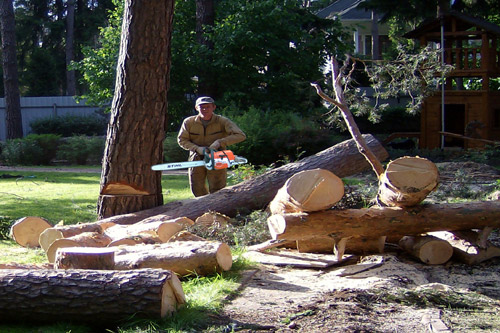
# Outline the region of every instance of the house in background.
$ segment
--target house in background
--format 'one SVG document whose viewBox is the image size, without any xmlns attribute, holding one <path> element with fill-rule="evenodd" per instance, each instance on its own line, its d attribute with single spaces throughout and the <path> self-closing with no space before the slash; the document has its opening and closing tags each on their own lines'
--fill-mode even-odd
<svg viewBox="0 0 500 333">
<path fill-rule="evenodd" d="M 318 17 L 326 19 L 339 19 L 344 27 L 352 31 L 352 41 L 354 48 L 354 54 L 366 56 L 372 59 L 380 59 L 382 54 L 389 45 L 388 30 L 388 26 L 379 22 L 379 18 L 376 12 L 357 7 L 365 0 L 339 0 L 321 10 L 316 13 Z"/>
<path fill-rule="evenodd" d="M 422 47 L 432 43 L 441 44 L 441 27 L 443 22 L 444 58 L 445 63 L 455 66 L 453 70 L 447 75 L 445 84 L 441 92 L 425 99 L 421 114 L 420 148 L 481 148 L 490 141 L 500 140 L 500 90 L 491 84 L 491 78 L 500 78 L 500 27 L 490 22 L 460 13 L 450 11 L 443 13 L 440 17 L 428 20 L 424 22 L 414 30 L 407 33 L 405 37 L 419 40 Z M 462 136 L 470 138 L 465 140 Z"/>
</svg>

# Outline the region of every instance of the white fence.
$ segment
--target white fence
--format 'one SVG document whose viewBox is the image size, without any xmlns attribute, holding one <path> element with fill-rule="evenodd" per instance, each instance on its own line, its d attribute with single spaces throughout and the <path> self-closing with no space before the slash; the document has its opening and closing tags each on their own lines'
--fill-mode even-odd
<svg viewBox="0 0 500 333">
<path fill-rule="evenodd" d="M 100 108 L 86 105 L 84 101 L 78 102 L 71 96 L 56 96 L 52 97 L 22 97 L 20 102 L 21 104 L 21 108 L 23 132 L 24 136 L 25 136 L 31 133 L 30 123 L 36 119 L 59 116 L 72 115 L 86 116 L 95 115 Z M 0 98 L 0 141 L 6 141 L 6 123 L 5 100 L 4 98 Z"/>
</svg>

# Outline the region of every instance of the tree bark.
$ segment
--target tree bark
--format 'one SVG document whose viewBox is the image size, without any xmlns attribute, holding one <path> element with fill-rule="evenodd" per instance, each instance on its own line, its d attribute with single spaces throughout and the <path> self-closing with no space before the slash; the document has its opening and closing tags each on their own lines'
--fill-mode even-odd
<svg viewBox="0 0 500 333">
<path fill-rule="evenodd" d="M 29 217 L 24 217 L 15 221 L 10 230 L 10 234 L 13 239 L 20 245 L 24 247 L 40 247 L 39 240 L 40 234 L 45 230 L 53 226 L 46 220 L 42 218 L 38 217 Z"/>
<path fill-rule="evenodd" d="M 379 188 L 377 196 L 378 201 L 384 205 L 392 207 L 409 207 L 414 206 L 420 203 L 433 191 L 437 188 L 439 175 L 438 169 L 434 163 L 426 159 L 418 157 L 410 157 L 406 156 L 395 160 L 388 164 L 385 172 L 381 175 Z"/>
<path fill-rule="evenodd" d="M 59 321 L 69 321 L 102 326 L 115 324 L 120 321 L 135 318 L 161 319 L 175 312 L 179 306 L 185 303 L 185 297 L 179 279 L 171 272 L 165 270 L 149 269 L 125 271 L 63 270 L 4 270 L 0 271 L 0 316 L 2 323 L 9 322 L 44 322 L 53 323 Z"/>
<path fill-rule="evenodd" d="M 341 179 L 331 172 L 323 169 L 313 169 L 299 172 L 288 179 L 281 189 L 277 193 L 275 197 L 270 203 L 269 208 L 272 214 L 278 214 L 302 212 L 311 212 L 330 208 L 342 198 L 344 194 L 344 185 Z"/>
<path fill-rule="evenodd" d="M 16 50 L 15 19 L 13 5 L 13 0 L 2 0 L 0 6 L 0 20 L 2 44 L 2 53 L 3 75 L 6 110 L 6 139 L 23 138 L 22 116 L 21 112 L 19 84 Z"/>
<path fill-rule="evenodd" d="M 316 212 L 310 214 L 300 213 L 280 215 L 273 215 L 268 218 L 268 226 L 273 239 L 299 240 L 328 235 L 337 239 L 352 237 L 361 237 L 396 236 L 417 235 L 433 231 L 448 231 L 500 226 L 500 201 L 489 201 L 487 202 L 469 202 L 465 203 L 422 205 L 404 209 L 388 207 L 376 207 L 360 209 L 332 210 Z"/>
<path fill-rule="evenodd" d="M 170 56 L 170 44 L 174 4 L 173 0 L 162 1 L 148 0 L 126 0 L 125 7 L 120 50 L 114 99 L 112 103 L 112 115 L 109 123 L 101 177 L 101 185 L 98 203 L 98 214 L 99 218 L 139 211 L 158 206 L 164 202 L 161 187 L 161 173 L 151 170 L 151 165 L 163 162 L 163 142 L 167 124 L 167 101 L 166 96 L 169 84 Z M 112 188 L 116 184 L 128 186 L 140 192 L 140 195 L 134 191 L 128 195 L 114 192 Z"/>
<path fill-rule="evenodd" d="M 59 249 L 55 258 L 54 265 L 54 269 L 84 269 L 107 270 L 113 270 L 115 265 L 114 260 L 114 250 L 106 248 L 73 247 Z"/>
<path fill-rule="evenodd" d="M 213 50 L 214 46 L 213 42 L 208 38 L 205 32 L 207 28 L 209 29 L 214 26 L 215 18 L 215 11 L 214 0 L 196 0 L 196 37 L 197 43 L 209 50 Z M 212 78 L 214 78 L 213 71 L 207 66 L 198 69 L 198 96 L 211 96 L 216 98 L 217 90 L 217 81 Z M 211 52 L 208 52 L 206 56 L 212 58 Z"/>
<path fill-rule="evenodd" d="M 353 139 L 338 144 L 314 155 L 305 158 L 297 162 L 288 164 L 270 171 L 264 174 L 236 185 L 225 188 L 215 193 L 198 198 L 168 203 L 169 204 L 130 214 L 125 214 L 104 219 L 100 222 L 113 222 L 119 224 L 147 223 L 157 221 L 166 220 L 178 217 L 184 216 L 193 220 L 209 211 L 215 211 L 230 216 L 234 216 L 239 212 L 246 213 L 255 210 L 264 209 L 275 196 L 278 190 L 284 185 L 288 178 L 301 171 L 319 168 L 330 171 L 341 178 L 367 170 L 370 166 L 364 157 L 359 152 Z M 387 159 L 388 154 L 381 144 L 371 135 L 365 135 L 365 139 L 372 152 L 381 160 Z"/>
<path fill-rule="evenodd" d="M 232 265 L 232 255 L 228 244 L 209 241 L 186 241 L 180 242 L 167 243 L 156 245 L 128 246 L 115 248 L 115 269 L 121 270 L 125 270 L 141 268 L 160 268 L 172 271 L 181 276 L 185 276 L 195 274 L 203 276 L 229 270 Z"/>
</svg>

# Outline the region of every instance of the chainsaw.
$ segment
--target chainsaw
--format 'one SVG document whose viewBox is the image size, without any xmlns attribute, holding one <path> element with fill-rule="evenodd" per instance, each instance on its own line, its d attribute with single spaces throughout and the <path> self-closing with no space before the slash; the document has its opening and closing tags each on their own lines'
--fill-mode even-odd
<svg viewBox="0 0 500 333">
<path fill-rule="evenodd" d="M 204 166 L 209 170 L 219 170 L 224 169 L 240 164 L 244 164 L 248 162 L 245 158 L 236 155 L 235 156 L 231 150 L 216 151 L 209 148 L 205 148 L 204 153 L 204 159 L 197 161 L 179 162 L 160 164 L 154 165 L 150 168 L 157 171 L 166 170 L 171 170 L 189 168 Z"/>
</svg>

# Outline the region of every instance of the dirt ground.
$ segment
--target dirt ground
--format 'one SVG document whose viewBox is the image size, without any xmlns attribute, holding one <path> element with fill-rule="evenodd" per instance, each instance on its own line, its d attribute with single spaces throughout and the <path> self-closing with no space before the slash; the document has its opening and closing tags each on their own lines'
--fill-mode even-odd
<svg viewBox="0 0 500 333">
<path fill-rule="evenodd" d="M 262 257 L 267 255 L 251 252 L 246 254 L 258 263 L 256 270 L 246 271 L 237 296 L 230 299 L 219 316 L 213 318 L 212 327 L 223 327 L 222 332 L 256 332 L 260 331 L 279 332 L 500 332 L 500 322 L 496 315 L 500 307 L 500 257 L 472 266 L 452 260 L 445 264 L 432 266 L 421 263 L 404 252 L 395 244 L 387 244 L 384 253 L 352 258 L 343 264 L 326 268 L 300 268 L 292 263 L 293 252 L 287 253 L 292 264 L 285 267 L 267 263 Z M 440 185 L 437 191 L 426 200 L 430 202 L 444 202 L 450 194 L 459 191 L 465 195 L 473 195 L 479 192 L 495 192 L 496 180 L 500 178 L 500 172 L 495 168 L 471 162 L 438 164 L 440 171 Z M 377 185 L 374 177 L 368 173 L 355 176 L 372 185 Z M 489 238 L 495 244 L 500 246 L 500 237 L 496 229 Z M 317 255 L 316 260 L 323 262 L 330 260 L 329 255 Z M 497 193 L 488 200 L 499 200 Z"/>
</svg>

